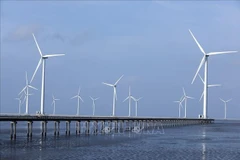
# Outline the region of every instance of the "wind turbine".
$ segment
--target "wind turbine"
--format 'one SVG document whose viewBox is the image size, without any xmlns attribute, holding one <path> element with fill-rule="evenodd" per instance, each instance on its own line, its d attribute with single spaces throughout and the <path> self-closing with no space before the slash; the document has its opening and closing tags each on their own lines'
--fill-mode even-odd
<svg viewBox="0 0 240 160">
<path fill-rule="evenodd" d="M 19 114 L 21 114 L 21 109 L 22 101 L 22 97 L 23 93 L 19 98 L 15 98 L 17 101 L 18 99 L 19 104 L 18 105 Z"/>
<path fill-rule="evenodd" d="M 133 97 L 132 97 L 135 102 L 135 115 L 137 118 L 138 114 L 138 101 L 142 99 L 144 97 L 141 97 L 137 99 Z"/>
<path fill-rule="evenodd" d="M 233 99 L 230 99 L 226 101 L 220 98 L 221 101 L 224 102 L 225 110 L 225 115 L 224 119 L 226 119 L 226 111 L 227 113 L 226 109 L 227 109 L 226 103 L 232 100 Z"/>
<path fill-rule="evenodd" d="M 129 94 L 127 98 L 122 102 L 125 102 L 128 98 L 129 102 L 129 115 L 128 115 L 130 118 L 131 114 L 131 99 L 133 99 L 133 97 L 131 95 L 131 89 L 129 85 Z"/>
<path fill-rule="evenodd" d="M 107 85 L 108 86 L 113 87 L 113 111 L 112 116 L 115 116 L 115 112 L 116 104 L 117 97 L 116 88 L 118 83 L 122 78 L 124 75 L 123 75 L 114 83 L 116 84 L 111 84 L 103 82 L 103 84 Z"/>
<path fill-rule="evenodd" d="M 204 91 L 203 108 L 203 118 L 208 118 L 208 57 L 214 55 L 230 53 L 235 53 L 238 51 L 227 51 L 217 52 L 213 52 L 205 53 L 205 52 L 194 36 L 190 29 L 189 30 L 189 31 L 194 40 L 198 46 L 200 50 L 204 55 L 202 59 L 195 75 L 192 81 L 192 85 L 195 80 L 195 79 L 203 64 L 205 65 L 204 74 Z"/>
<path fill-rule="evenodd" d="M 81 89 L 80 86 L 77 94 L 77 95 L 71 98 L 71 99 L 76 98 L 77 98 L 78 102 L 77 110 L 77 114 L 75 115 L 79 115 L 80 105 L 80 99 L 83 103 L 84 102 L 80 95 L 80 91 Z"/>
<path fill-rule="evenodd" d="M 36 90 L 38 89 L 30 85 L 30 82 L 29 84 L 28 79 L 27 72 L 25 72 L 25 76 L 26 84 L 24 88 L 23 88 L 19 94 L 20 95 L 23 91 L 25 94 L 25 98 L 26 102 L 25 100 L 26 105 L 26 109 L 25 113 L 27 114 L 29 113 L 28 109 L 29 111 L 29 97 L 28 96 L 32 94 L 29 94 L 29 88 L 31 88 L 35 90 Z"/>
<path fill-rule="evenodd" d="M 221 84 L 213 84 L 211 85 L 206 86 L 208 87 L 208 88 L 221 86 Z M 199 73 L 198 75 L 201 80 L 203 84 L 205 83 Z M 203 91 L 201 96 L 199 100 L 200 102 L 204 94 L 204 91 Z"/>
<path fill-rule="evenodd" d="M 57 99 L 53 96 L 55 95 L 52 95 L 52 100 L 53 98 L 52 104 L 54 108 L 53 109 L 53 115 L 55 115 L 55 108 L 56 102 L 54 102 L 61 99 Z"/>
<path fill-rule="evenodd" d="M 184 96 L 183 96 L 179 99 L 181 100 L 175 101 L 173 102 L 178 103 L 179 103 L 179 119 L 181 116 L 181 108 L 182 106 L 183 108 L 182 103 L 184 100 Z"/>
<path fill-rule="evenodd" d="M 185 90 L 183 86 L 183 95 L 184 93 L 183 98 L 185 101 L 185 114 L 184 118 L 188 117 L 187 116 L 187 110 L 186 112 L 187 104 L 187 99 L 195 99 L 193 97 L 187 96 Z"/>
<path fill-rule="evenodd" d="M 45 94 L 45 67 L 46 59 L 53 57 L 62 56 L 66 55 L 64 54 L 55 54 L 47 55 L 43 55 L 40 48 L 34 35 L 35 34 L 32 34 L 37 47 L 41 57 L 40 58 L 40 59 L 34 73 L 30 82 L 30 83 L 32 82 L 37 71 L 41 64 L 42 64 L 42 80 L 41 95 L 41 105 L 40 114 L 44 114 L 44 110 Z"/>
<path fill-rule="evenodd" d="M 93 117 L 95 114 L 95 101 L 99 99 L 99 97 L 94 99 L 94 97 L 93 99 L 90 95 L 90 99 L 91 98 L 93 102 L 93 107 L 92 105 L 93 109 Z"/>
</svg>

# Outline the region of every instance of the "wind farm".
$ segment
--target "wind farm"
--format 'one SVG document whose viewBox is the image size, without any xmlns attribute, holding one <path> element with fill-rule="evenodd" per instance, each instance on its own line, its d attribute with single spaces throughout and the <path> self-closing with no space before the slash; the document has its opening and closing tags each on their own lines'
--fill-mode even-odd
<svg viewBox="0 0 240 160">
<path fill-rule="evenodd" d="M 239 160 L 240 134 L 240 78 L 239 73 L 240 63 L 240 42 L 239 1 L 163 1 L 155 0 L 153 1 L 66 1 L 62 2 L 50 1 L 1 1 L 1 60 L 0 131 L 0 159 L 34 159 L 38 160 L 53 159 L 90 160 L 94 159 L 135 160 L 161 159 L 172 160 L 182 159 L 187 160 L 199 159 L 204 160 L 210 159 Z"/>
</svg>

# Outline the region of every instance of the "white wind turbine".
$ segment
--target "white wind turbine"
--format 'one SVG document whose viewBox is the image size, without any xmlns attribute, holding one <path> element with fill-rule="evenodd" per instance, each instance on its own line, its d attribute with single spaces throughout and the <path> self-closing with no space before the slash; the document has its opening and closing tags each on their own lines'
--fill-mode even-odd
<svg viewBox="0 0 240 160">
<path fill-rule="evenodd" d="M 25 75 L 26 84 L 24 88 L 23 88 L 19 94 L 20 95 L 23 91 L 25 94 L 25 99 L 24 97 L 26 105 L 26 109 L 25 114 L 28 114 L 29 112 L 29 95 L 32 95 L 30 94 L 29 93 L 29 88 L 31 88 L 36 90 L 38 89 L 30 85 L 30 84 L 28 81 L 27 71 Z"/>
<path fill-rule="evenodd" d="M 226 119 L 226 116 L 227 112 L 226 114 L 227 110 L 227 105 L 225 104 L 233 99 L 230 99 L 226 101 L 220 98 L 221 101 L 224 102 L 225 110 L 225 115 L 224 119 Z"/>
<path fill-rule="evenodd" d="M 83 103 L 84 102 L 80 95 L 81 88 L 79 86 L 79 89 L 77 95 L 74 96 L 70 99 L 77 98 L 78 102 L 77 109 L 77 114 L 75 115 L 79 115 L 80 105 L 80 99 Z"/>
<path fill-rule="evenodd" d="M 220 84 L 214 84 L 206 86 L 209 88 L 214 87 L 218 87 L 222 85 Z M 199 73 L 198 75 L 204 85 L 204 82 L 201 76 L 200 75 Z M 203 91 L 201 96 L 199 100 L 200 102 L 204 94 L 204 91 Z"/>
<path fill-rule="evenodd" d="M 129 85 L 129 94 L 127 98 L 122 102 L 126 102 L 124 101 L 129 100 L 129 115 L 128 115 L 130 118 L 131 114 L 131 99 L 133 99 L 133 97 L 131 95 L 131 89 Z"/>
<path fill-rule="evenodd" d="M 122 75 L 115 83 L 115 84 L 104 83 L 104 82 L 102 83 L 108 86 L 113 87 L 113 111 L 112 116 L 115 116 L 115 112 L 116 104 L 117 97 L 116 88 L 118 83 L 122 78 L 124 75 Z"/>
<path fill-rule="evenodd" d="M 22 99 L 23 94 L 18 98 L 14 98 L 17 100 L 18 100 L 19 104 L 18 102 L 18 105 L 19 114 L 21 114 L 21 111 Z"/>
<path fill-rule="evenodd" d="M 41 105 L 40 114 L 44 114 L 44 110 L 45 96 L 45 65 L 46 61 L 45 60 L 52 57 L 62 56 L 66 54 L 59 54 L 43 55 L 42 53 L 35 37 L 34 34 L 32 34 L 37 47 L 41 57 L 40 58 L 40 59 L 34 73 L 30 82 L 30 83 L 32 82 L 37 71 L 41 64 L 42 64 L 42 80 L 41 95 Z"/>
<path fill-rule="evenodd" d="M 52 95 L 52 99 L 53 99 L 52 103 L 53 107 L 53 115 L 55 115 L 55 111 L 56 101 L 61 99 L 57 99 L 53 96 L 55 95 Z"/>
<path fill-rule="evenodd" d="M 175 101 L 173 102 L 178 103 L 179 103 L 179 119 L 181 116 L 181 108 L 182 106 L 183 108 L 182 103 L 184 100 L 184 96 L 183 96 L 179 99 L 181 100 Z"/>
<path fill-rule="evenodd" d="M 208 99 L 207 101 L 208 97 L 208 57 L 214 55 L 230 53 L 235 53 L 238 51 L 229 51 L 217 52 L 213 52 L 205 53 L 205 52 L 194 36 L 190 29 L 189 30 L 189 31 L 191 35 L 201 51 L 204 55 L 202 59 L 195 75 L 192 81 L 192 85 L 194 81 L 203 64 L 205 65 L 204 74 L 204 91 L 203 108 L 203 118 L 208 118 Z"/>
<path fill-rule="evenodd" d="M 131 96 L 135 102 L 135 115 L 137 118 L 138 114 L 138 101 L 142 99 L 144 97 L 141 97 L 137 99 L 132 96 Z"/>
<path fill-rule="evenodd" d="M 195 99 L 193 97 L 187 96 L 185 90 L 183 86 L 183 95 L 184 93 L 183 98 L 185 101 L 185 114 L 184 118 L 188 117 L 187 116 L 187 110 L 186 112 L 187 104 L 187 99 Z"/>
<path fill-rule="evenodd" d="M 99 97 L 94 99 L 94 97 L 93 99 L 90 95 L 90 99 L 91 98 L 93 102 L 92 106 L 93 108 L 93 117 L 95 114 L 95 101 L 99 99 Z"/>
</svg>

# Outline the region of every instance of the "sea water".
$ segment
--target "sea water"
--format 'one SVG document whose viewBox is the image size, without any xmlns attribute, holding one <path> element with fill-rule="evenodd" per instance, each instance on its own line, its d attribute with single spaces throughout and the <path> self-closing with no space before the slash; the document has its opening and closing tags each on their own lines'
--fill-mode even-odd
<svg viewBox="0 0 240 160">
<path fill-rule="evenodd" d="M 33 137 L 30 139 L 26 137 L 26 122 L 19 122 L 17 125 L 17 136 L 16 140 L 10 140 L 10 123 L 0 122 L 0 160 L 61 160 L 65 159 L 78 160 L 90 160 L 94 159 L 99 160 L 145 160 L 149 159 L 156 160 L 165 160 L 169 159 L 178 160 L 185 159 L 194 160 L 240 160 L 240 121 L 217 121 L 213 124 L 203 125 L 184 126 L 169 128 L 159 128 L 154 130 L 135 132 L 114 133 L 93 135 L 76 135 L 73 125 L 71 127 L 71 135 L 69 136 L 64 135 L 65 127 L 62 122 L 60 136 L 53 136 L 53 124 L 48 124 L 48 131 L 46 139 L 40 136 L 40 122 L 34 122 L 33 133 Z"/>
</svg>

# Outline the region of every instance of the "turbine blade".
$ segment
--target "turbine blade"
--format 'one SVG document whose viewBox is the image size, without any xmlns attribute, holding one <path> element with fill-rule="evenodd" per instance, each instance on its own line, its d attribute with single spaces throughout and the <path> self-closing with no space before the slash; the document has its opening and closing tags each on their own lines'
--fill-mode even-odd
<svg viewBox="0 0 240 160">
<path fill-rule="evenodd" d="M 232 98 L 226 101 L 227 102 L 228 102 L 232 100 Z"/>
<path fill-rule="evenodd" d="M 90 95 L 91 100 L 93 100 L 94 102 L 94 100 Z"/>
<path fill-rule="evenodd" d="M 138 102 L 140 100 L 144 97 L 139 97 L 141 98 L 137 99 Z"/>
<path fill-rule="evenodd" d="M 35 90 L 39 90 L 38 89 L 30 85 L 27 86 Z"/>
<path fill-rule="evenodd" d="M 208 87 L 217 87 L 222 85 L 220 84 L 211 84 L 213 85 L 208 85 Z"/>
<path fill-rule="evenodd" d="M 239 52 L 237 51 L 225 51 L 221 52 L 211 52 L 206 55 L 216 55 L 221 54 L 234 53 Z"/>
<path fill-rule="evenodd" d="M 23 100 L 21 106 L 26 100 L 26 95 Z"/>
<path fill-rule="evenodd" d="M 198 75 L 201 80 L 203 84 L 205 84 L 204 81 L 200 75 L 199 73 Z"/>
<path fill-rule="evenodd" d="M 108 86 L 114 87 L 114 85 L 102 82 L 104 84 Z"/>
<path fill-rule="evenodd" d="M 131 89 L 129 85 L 129 95 L 131 95 Z"/>
<path fill-rule="evenodd" d="M 27 86 L 25 86 L 18 95 L 19 95 L 25 90 Z"/>
<path fill-rule="evenodd" d="M 205 61 L 205 56 L 204 56 L 201 61 L 196 73 L 192 81 L 192 85 L 194 81 L 195 81 L 196 77 L 198 74 L 202 66 Z"/>
<path fill-rule="evenodd" d="M 196 43 L 201 51 L 204 55 L 206 54 L 202 47 L 201 46 L 198 42 L 194 35 L 193 34 L 189 28 L 189 31 Z"/>
<path fill-rule="evenodd" d="M 80 94 L 81 88 L 79 85 L 78 96 Z"/>
<path fill-rule="evenodd" d="M 188 96 L 186 96 L 186 97 L 186 98 L 193 99 L 195 98 Z"/>
<path fill-rule="evenodd" d="M 199 100 L 200 102 L 204 94 L 204 91 L 203 91 Z"/>
<path fill-rule="evenodd" d="M 61 56 L 64 56 L 66 54 L 53 54 L 49 55 L 45 55 L 42 57 L 46 58 L 55 57 Z"/>
<path fill-rule="evenodd" d="M 55 101 L 57 100 L 61 100 L 59 99 L 55 99 Z"/>
<path fill-rule="evenodd" d="M 132 96 L 129 97 L 131 98 L 135 101 L 137 101 L 137 99 L 136 99 Z"/>
<path fill-rule="evenodd" d="M 42 52 L 41 51 L 37 41 L 33 33 L 32 32 L 33 37 L 39 52 L 41 57 L 43 56 Z"/>
<path fill-rule="evenodd" d="M 38 69 L 42 62 L 42 58 L 41 57 L 36 68 L 33 75 L 31 80 L 30 82 L 31 84 L 33 80 Z"/>
<path fill-rule="evenodd" d="M 219 98 L 222 102 L 225 102 L 223 99 Z"/>
<path fill-rule="evenodd" d="M 26 85 L 28 85 L 28 81 L 27 72 L 25 72 L 25 75 Z"/>
<path fill-rule="evenodd" d="M 101 97 L 97 97 L 99 98 L 94 99 L 95 101 L 99 99 Z"/>
<path fill-rule="evenodd" d="M 122 102 L 124 102 L 128 99 L 130 98 L 128 97 Z"/>
<path fill-rule="evenodd" d="M 117 85 L 120 80 L 121 80 L 124 75 L 122 75 L 116 82 L 114 85 Z"/>
<path fill-rule="evenodd" d="M 78 96 L 82 102 L 84 102 L 82 98 L 79 96 Z"/>
<path fill-rule="evenodd" d="M 182 87 L 184 96 L 186 96 L 186 93 L 184 87 Z"/>
<path fill-rule="evenodd" d="M 78 96 L 77 94 L 75 97 L 74 95 L 71 99 L 79 97 Z"/>
</svg>

